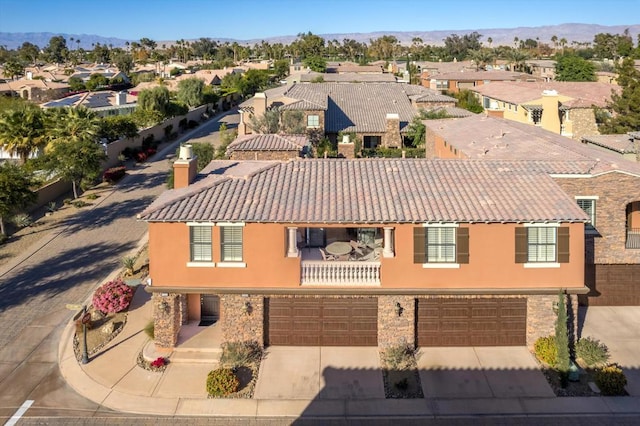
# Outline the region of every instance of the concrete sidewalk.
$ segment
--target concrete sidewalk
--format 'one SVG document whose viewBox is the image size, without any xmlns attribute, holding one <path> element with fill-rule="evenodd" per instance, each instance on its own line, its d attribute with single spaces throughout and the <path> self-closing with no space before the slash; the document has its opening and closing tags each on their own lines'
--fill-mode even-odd
<svg viewBox="0 0 640 426">
<path fill-rule="evenodd" d="M 323 390 L 321 384 L 319 393 L 312 386 L 291 399 L 288 377 L 299 373 L 295 369 L 296 362 L 317 379 L 325 374 L 322 365 L 334 364 L 328 359 L 324 364 L 309 362 L 304 352 L 290 354 L 291 363 L 282 366 L 282 374 L 278 377 L 264 377 L 259 379 L 256 395 L 276 395 L 272 398 L 236 399 L 208 399 L 205 390 L 206 375 L 216 365 L 200 363 L 170 363 L 164 373 L 150 372 L 137 366 L 136 359 L 149 339 L 142 330 L 151 317 L 151 305 L 148 294 L 140 287 L 136 293 L 123 331 L 85 365 L 78 364 L 73 351 L 74 324 L 70 321 L 63 334 L 59 348 L 59 365 L 63 377 L 74 390 L 92 401 L 119 412 L 152 415 L 175 416 L 205 416 L 297 419 L 295 418 L 342 418 L 379 416 L 386 417 L 417 417 L 511 415 L 524 416 L 575 415 L 595 414 L 608 416 L 615 415 L 631 416 L 640 415 L 640 397 L 509 397 L 505 396 L 460 398 L 452 395 L 417 399 L 385 399 L 378 384 L 366 392 L 354 392 L 348 395 Z M 360 370 L 371 372 L 375 364 L 374 360 L 364 357 Z M 349 367 L 354 367 L 352 360 L 346 361 Z M 372 383 L 365 380 L 362 385 L 368 386 Z M 262 363 L 277 362 L 273 358 Z M 279 395 L 288 399 L 276 399 Z"/>
</svg>

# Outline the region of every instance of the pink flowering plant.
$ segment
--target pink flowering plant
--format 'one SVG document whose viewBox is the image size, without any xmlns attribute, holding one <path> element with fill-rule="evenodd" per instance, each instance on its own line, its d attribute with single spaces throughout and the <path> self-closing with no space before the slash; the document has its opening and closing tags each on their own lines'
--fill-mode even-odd
<svg viewBox="0 0 640 426">
<path fill-rule="evenodd" d="M 163 357 L 159 357 L 150 363 L 151 367 L 156 368 L 160 368 L 164 367 L 167 363 L 167 360 Z"/>
<path fill-rule="evenodd" d="M 115 313 L 120 312 L 128 308 L 133 297 L 133 289 L 130 287 L 120 279 L 115 279 L 117 280 L 107 282 L 98 288 L 95 292 L 92 301 L 94 308 L 105 314 L 110 313 Z"/>
</svg>

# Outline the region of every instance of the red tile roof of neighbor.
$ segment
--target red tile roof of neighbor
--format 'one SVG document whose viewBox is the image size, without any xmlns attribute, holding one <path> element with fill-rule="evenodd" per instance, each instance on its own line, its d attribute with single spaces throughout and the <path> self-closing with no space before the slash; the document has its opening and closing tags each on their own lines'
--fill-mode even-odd
<svg viewBox="0 0 640 426">
<path fill-rule="evenodd" d="M 620 171 L 640 176 L 640 164 L 623 158 L 618 154 L 601 150 L 532 125 L 480 114 L 458 119 L 424 120 L 423 122 L 427 128 L 427 134 L 433 133 L 440 136 L 471 159 L 502 160 L 527 160 L 538 161 L 550 174 L 581 174 L 596 175 L 613 171 Z"/>
<path fill-rule="evenodd" d="M 604 147 L 623 154 L 626 153 L 636 153 L 638 150 L 635 144 L 640 142 L 640 141 L 634 142 L 634 137 L 629 134 L 612 134 L 610 135 L 595 135 L 585 136 L 581 139 L 585 142 L 587 142 Z"/>
<path fill-rule="evenodd" d="M 549 175 L 538 170 L 527 162 L 499 162 L 467 160 L 384 159 L 311 159 L 282 162 L 252 161 L 214 161 L 202 171 L 200 179 L 188 187 L 166 191 L 138 217 L 149 222 L 228 221 L 287 223 L 412 223 L 435 222 L 506 222 L 587 221 L 588 217 Z"/>
<path fill-rule="evenodd" d="M 486 71 L 467 71 L 448 72 L 431 76 L 432 79 L 441 80 L 470 81 L 480 81 L 485 80 L 498 81 L 505 80 L 510 81 L 531 79 L 535 79 L 536 77 L 526 73 L 507 71 L 496 70 Z"/>
<path fill-rule="evenodd" d="M 304 135 L 289 135 L 267 134 L 252 134 L 241 136 L 237 138 L 227 146 L 227 153 L 235 151 L 299 151 L 305 146 L 309 145 L 308 137 Z"/>
<path fill-rule="evenodd" d="M 579 108 L 591 107 L 593 105 L 601 107 L 606 107 L 611 98 L 612 91 L 618 92 L 622 89 L 616 85 L 598 82 L 528 82 L 516 81 L 514 82 L 492 82 L 488 84 L 471 88 L 470 90 L 498 100 L 518 104 L 527 103 L 541 98 L 543 90 L 556 90 L 561 97 L 562 95 L 573 99 L 562 102 L 562 105 L 570 107 Z"/>
</svg>

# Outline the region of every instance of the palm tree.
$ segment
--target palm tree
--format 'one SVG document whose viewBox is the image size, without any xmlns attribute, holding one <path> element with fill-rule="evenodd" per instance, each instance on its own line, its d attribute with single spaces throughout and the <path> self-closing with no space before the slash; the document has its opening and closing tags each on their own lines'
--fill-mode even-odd
<svg viewBox="0 0 640 426">
<path fill-rule="evenodd" d="M 32 153 L 37 152 L 44 144 L 44 137 L 42 112 L 39 108 L 29 107 L 25 107 L 18 109 L 5 111 L 0 116 L 0 147 L 9 152 L 14 152 L 20 157 L 22 164 L 26 161 Z"/>
<path fill-rule="evenodd" d="M 513 49 L 506 53 L 506 57 L 509 62 L 514 65 L 510 68 L 513 70 L 518 70 L 522 71 L 526 60 L 529 59 L 529 55 L 525 52 L 517 49 Z"/>
<path fill-rule="evenodd" d="M 84 107 L 67 107 L 63 108 L 53 108 L 47 111 L 47 125 L 49 137 L 47 143 L 46 150 L 49 150 L 53 144 L 64 143 L 76 143 L 82 141 L 90 141 L 97 142 L 100 128 L 100 120 L 94 112 Z"/>
<path fill-rule="evenodd" d="M 476 70 L 482 69 L 484 70 L 489 63 L 493 63 L 495 56 L 493 52 L 489 49 L 486 48 L 482 48 L 478 50 L 471 50 L 468 52 L 469 56 L 476 65 Z"/>
</svg>

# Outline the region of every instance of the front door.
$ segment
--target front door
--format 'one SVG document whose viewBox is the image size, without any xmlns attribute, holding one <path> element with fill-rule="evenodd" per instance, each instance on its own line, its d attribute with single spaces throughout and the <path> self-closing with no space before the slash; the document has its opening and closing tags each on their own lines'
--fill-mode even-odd
<svg viewBox="0 0 640 426">
<path fill-rule="evenodd" d="M 200 296 L 201 306 L 201 325 L 211 325 L 215 323 L 219 318 L 220 306 L 220 301 L 219 296 L 204 294 Z"/>
</svg>

